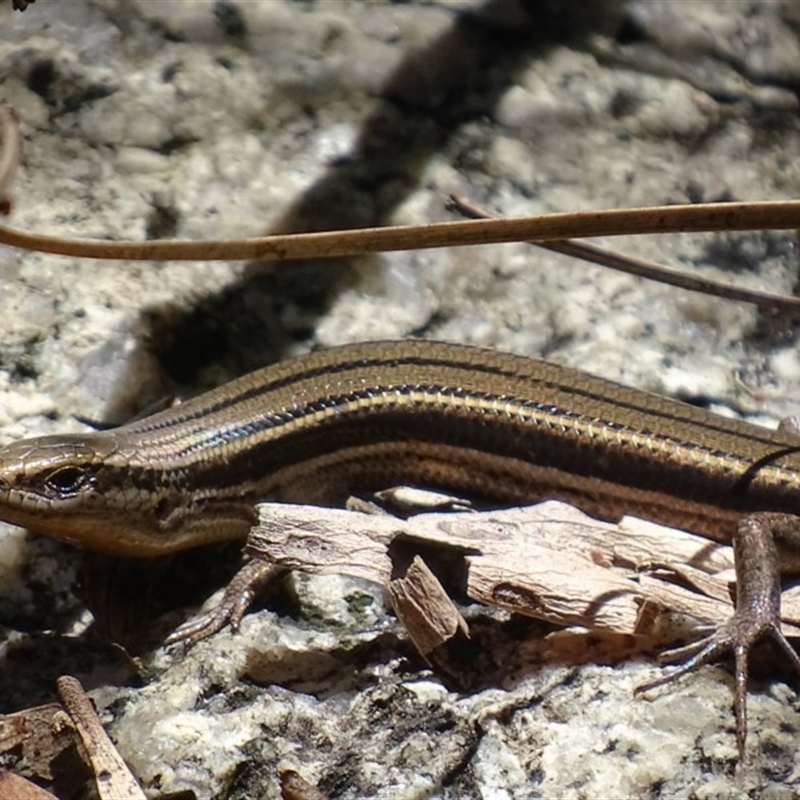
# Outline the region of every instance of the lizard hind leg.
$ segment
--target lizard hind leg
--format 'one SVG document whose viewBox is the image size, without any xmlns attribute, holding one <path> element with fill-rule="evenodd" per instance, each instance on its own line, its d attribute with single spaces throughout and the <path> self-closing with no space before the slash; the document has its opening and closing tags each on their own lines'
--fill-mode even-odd
<svg viewBox="0 0 800 800">
<path fill-rule="evenodd" d="M 800 677 L 800 658 L 783 633 L 780 622 L 781 574 L 791 559 L 781 558 L 784 551 L 796 555 L 800 550 L 800 518 L 786 514 L 762 512 L 744 517 L 738 527 L 734 542 L 734 549 L 737 581 L 736 610 L 730 619 L 708 636 L 690 644 L 664 652 L 661 660 L 669 662 L 683 662 L 677 669 L 660 678 L 637 687 L 637 695 L 674 681 L 708 663 L 727 651 L 733 651 L 735 662 L 735 688 L 734 703 L 737 743 L 740 759 L 744 758 L 747 730 L 747 702 L 748 656 L 751 648 L 761 638 L 769 636 L 776 640 Z"/>
</svg>

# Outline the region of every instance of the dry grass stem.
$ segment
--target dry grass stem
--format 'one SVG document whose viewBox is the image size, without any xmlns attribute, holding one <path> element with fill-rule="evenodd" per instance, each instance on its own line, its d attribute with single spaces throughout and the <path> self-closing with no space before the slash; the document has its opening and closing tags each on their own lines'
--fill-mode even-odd
<svg viewBox="0 0 800 800">
<path fill-rule="evenodd" d="M 73 257 L 120 260 L 266 260 L 273 261 L 350 256 L 379 252 L 526 241 L 543 241 L 582 237 L 659 233 L 781 229 L 800 229 L 800 201 L 762 201 L 752 202 L 663 206 L 560 213 L 520 218 L 470 220 L 406 226 L 392 226 L 316 233 L 284 234 L 236 240 L 183 241 L 179 240 L 159 240 L 143 242 L 68 239 L 33 234 L 0 226 L 0 244 L 36 251 Z"/>
<path fill-rule="evenodd" d="M 771 308 L 783 311 L 800 311 L 800 298 L 736 286 L 707 278 L 702 278 L 650 261 L 630 256 L 590 243 L 570 239 L 544 242 L 530 241 L 531 245 L 651 280 L 685 289 L 736 301 L 751 303 L 762 308 Z M 450 194 L 446 208 L 471 219 L 487 219 L 498 218 L 473 201 L 460 195 Z"/>
</svg>

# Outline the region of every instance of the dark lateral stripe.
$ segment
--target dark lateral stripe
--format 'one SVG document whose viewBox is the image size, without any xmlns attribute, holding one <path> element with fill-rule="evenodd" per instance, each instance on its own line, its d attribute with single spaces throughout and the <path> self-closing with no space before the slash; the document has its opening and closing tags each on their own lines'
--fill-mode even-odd
<svg viewBox="0 0 800 800">
<path fill-rule="evenodd" d="M 686 425 L 686 406 L 676 401 L 674 412 L 651 407 L 648 394 L 625 390 L 630 400 L 609 397 L 608 388 L 618 385 L 596 377 L 587 380 L 598 389 L 586 387 L 587 379 L 581 375 L 582 385 L 576 379 L 562 382 L 549 380 L 536 375 L 537 369 L 573 377 L 572 370 L 516 355 L 497 354 L 480 348 L 414 340 L 411 344 L 381 343 L 347 346 L 296 358 L 298 370 L 271 380 L 268 375 L 280 365 L 270 366 L 187 402 L 183 411 L 179 408 L 135 423 L 128 430 L 141 433 L 169 428 L 210 415 L 229 412 L 233 418 L 238 404 L 264 398 L 265 416 L 269 421 L 269 395 L 296 384 L 327 376 L 344 374 L 351 371 L 385 369 L 400 375 L 406 366 L 411 372 L 403 381 L 372 388 L 373 392 L 385 391 L 398 392 L 415 389 L 413 372 L 415 367 L 438 368 L 458 379 L 458 371 L 473 379 L 476 373 L 487 375 L 487 382 L 494 384 L 484 396 L 498 398 L 506 394 L 496 381 L 524 382 L 531 385 L 531 395 L 536 394 L 537 388 L 564 393 L 606 406 L 612 405 L 627 412 L 641 413 L 655 419 L 678 425 Z M 705 430 L 725 435 L 733 435 L 761 445 L 775 446 L 775 439 L 766 431 L 762 434 L 756 426 L 739 427 L 733 432 L 725 420 L 708 413 L 701 422 Z M 455 391 L 457 387 L 442 385 L 434 389 L 444 393 Z M 407 347 L 430 352 L 409 354 Z M 236 383 L 244 383 L 248 387 L 237 393 Z M 526 397 L 524 401 L 535 401 L 535 397 Z M 302 368 L 306 362 L 313 362 L 311 366 Z M 523 403 L 518 397 L 510 402 Z M 507 368 L 508 363 L 519 367 Z M 689 423 L 700 424 L 690 418 Z M 342 361 L 335 360 L 338 353 Z"/>
<path fill-rule="evenodd" d="M 488 412 L 468 407 L 471 400 L 488 405 L 509 404 L 510 412 L 497 415 L 508 424 L 522 426 L 523 420 L 517 421 L 516 409 L 526 414 L 525 427 L 534 427 L 537 422 L 557 427 L 562 419 L 574 419 L 578 426 L 595 424 L 594 419 L 568 409 L 524 398 L 460 389 L 448 386 L 399 384 L 372 386 L 350 394 L 322 396 L 294 409 L 266 410 L 264 414 L 243 421 L 231 415 L 228 424 L 207 427 L 204 439 L 197 428 L 189 428 L 186 432 L 187 443 L 182 444 L 180 435 L 170 442 L 169 460 L 184 468 L 194 452 L 202 453 L 193 463 L 210 459 L 216 446 L 248 450 L 263 440 L 275 446 L 282 437 L 280 429 L 287 425 L 286 435 L 295 435 L 290 424 L 322 413 L 331 408 L 340 409 L 343 415 L 354 417 L 360 414 L 359 402 L 383 395 L 392 398 L 420 393 L 434 398 L 438 394 L 464 402 L 440 405 L 432 400 L 429 404 L 411 405 L 401 402 L 379 404 L 382 416 L 397 414 L 445 419 L 456 415 L 460 409 L 475 415 L 475 420 L 461 420 L 464 431 L 481 423 L 478 419 Z M 752 456 L 739 452 L 733 452 L 695 443 L 684 443 L 668 435 L 644 428 L 636 428 L 624 423 L 601 420 L 597 426 L 607 432 L 614 432 L 627 439 L 644 436 L 650 437 L 655 444 L 691 447 L 693 451 L 706 453 L 710 459 L 736 461 L 744 471 L 752 462 Z M 597 444 L 605 451 L 613 452 L 613 446 L 605 442 Z M 277 435 L 264 438 L 259 434 L 277 429 Z M 776 457 L 786 454 L 782 450 L 775 448 Z M 772 462 L 765 458 L 764 467 Z M 373 417 L 378 407 L 377 403 L 373 408 Z M 203 458 L 203 450 L 210 454 Z M 175 432 L 180 431 L 180 426 L 175 426 Z"/>
<path fill-rule="evenodd" d="M 404 414 L 391 411 L 392 417 L 382 422 L 369 415 L 356 415 L 343 422 L 332 420 L 331 424 L 301 429 L 280 439 L 255 441 L 247 448 L 235 451 L 224 462 L 212 460 L 192 466 L 192 489 L 232 494 L 248 485 L 258 494 L 257 485 L 268 486 L 272 474 L 342 451 L 361 451 L 367 459 L 371 449 L 379 445 L 393 445 L 414 448 L 437 443 L 467 451 L 476 476 L 482 473 L 482 452 L 503 457 L 504 475 L 486 476 L 484 497 L 503 498 L 503 480 L 527 474 L 531 466 L 551 468 L 573 475 L 583 475 L 614 485 L 628 486 L 719 507 L 740 508 L 763 507 L 798 512 L 797 502 L 768 486 L 755 487 L 754 491 L 733 494 L 738 481 L 735 474 L 721 472 L 711 473 L 701 466 L 666 461 L 653 462 L 643 453 L 609 449 L 606 442 L 595 442 L 596 459 L 592 457 L 591 448 L 585 441 L 564 442 L 554 430 L 537 426 L 528 426 L 522 431 L 499 420 L 472 426 L 465 432 L 463 421 L 455 416 L 432 415 L 424 416 L 410 410 Z M 407 471 L 407 478 L 412 484 L 454 490 L 459 487 L 438 486 L 433 474 L 418 474 L 412 465 Z M 530 501 L 543 499 L 542 492 L 532 487 Z M 378 488 L 359 484 L 352 487 L 354 491 Z M 392 463 L 388 468 L 403 473 L 402 464 Z M 347 438 L 342 440 L 342 425 L 347 427 Z"/>
<path fill-rule="evenodd" d="M 137 483 L 151 491 L 156 483 L 175 486 L 189 480 L 186 491 L 235 492 L 238 487 L 267 485 L 272 474 L 349 446 L 391 442 L 435 444 L 439 443 L 474 451 L 474 473 L 481 474 L 481 452 L 507 458 L 507 474 L 540 466 L 600 479 L 610 484 L 629 485 L 713 504 L 744 507 L 766 493 L 774 494 L 772 507 L 784 503 L 780 486 L 760 484 L 741 492 L 741 497 L 730 497 L 751 459 L 703 448 L 711 461 L 718 459 L 721 466 L 715 469 L 713 463 L 687 463 L 678 454 L 671 460 L 667 457 L 653 459 L 649 451 L 636 452 L 623 441 L 645 433 L 622 425 L 603 425 L 624 438 L 619 447 L 609 437 L 563 436 L 558 422 L 571 416 L 579 423 L 582 417 L 557 408 L 508 399 L 512 408 L 516 405 L 531 413 L 529 424 L 518 423 L 513 414 L 485 415 L 477 411 L 471 420 L 458 414 L 459 405 L 384 405 L 367 410 L 354 406 L 346 413 L 281 433 L 286 418 L 263 418 L 248 425 L 242 434 L 242 445 L 234 444 L 235 430 L 209 433 L 219 437 L 218 447 L 226 449 L 222 455 L 215 456 L 216 446 L 207 440 L 173 452 L 157 469 L 138 464 Z M 339 408 L 367 397 L 383 388 L 326 400 Z M 321 408 L 307 406 L 296 411 L 297 418 L 323 412 Z M 436 392 L 435 387 L 404 387 L 405 392 Z M 279 429 L 276 437 L 258 436 L 270 427 Z M 670 441 L 668 437 L 651 433 L 654 444 Z M 737 460 L 740 470 L 732 470 L 721 462 Z M 494 479 L 497 494 L 502 493 L 495 479 L 486 477 L 489 494 Z M 488 394 L 480 397 L 489 404 L 500 398 Z M 475 393 L 461 392 L 464 399 L 479 397 Z M 418 475 L 416 482 L 425 483 L 426 475 Z M 535 414 L 541 414 L 541 424 L 536 424 Z M 534 492 L 531 501 L 541 497 Z"/>
<path fill-rule="evenodd" d="M 471 361 L 456 362 L 451 358 L 416 357 L 398 356 L 375 358 L 358 357 L 351 360 L 319 365 L 270 381 L 259 381 L 260 376 L 267 377 L 269 373 L 284 361 L 252 373 L 189 401 L 186 405 L 206 398 L 210 399 L 222 389 L 240 381 L 254 380 L 254 384 L 242 392 L 226 394 L 209 405 L 200 405 L 190 413 L 170 422 L 167 418 L 158 427 L 164 427 L 232 409 L 241 403 L 257 399 L 296 384 L 320 377 L 360 370 L 370 370 L 382 367 L 396 368 L 400 366 L 437 367 L 450 370 L 457 369 L 475 372 L 479 370 L 484 374 L 511 378 L 516 381 L 533 380 L 530 376 L 483 363 L 477 364 Z M 157 426 L 147 427 L 148 420 L 166 415 L 158 414 L 137 424 L 134 430 L 141 431 L 153 430 Z M 393 391 L 414 385 L 410 381 L 384 387 L 381 390 Z M 298 365 L 318 354 L 311 354 L 295 360 Z M 464 351 L 479 352 L 478 348 L 463 347 Z"/>
</svg>

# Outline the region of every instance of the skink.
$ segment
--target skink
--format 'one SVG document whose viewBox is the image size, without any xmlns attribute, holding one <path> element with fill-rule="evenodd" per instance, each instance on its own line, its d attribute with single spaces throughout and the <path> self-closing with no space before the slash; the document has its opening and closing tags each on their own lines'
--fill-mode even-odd
<svg viewBox="0 0 800 800">
<path fill-rule="evenodd" d="M 800 512 L 800 438 L 720 417 L 671 399 L 631 389 L 547 362 L 470 347 L 416 340 L 344 346 L 270 366 L 161 413 L 110 431 L 41 437 L 0 448 L 0 519 L 106 553 L 142 557 L 155 556 L 222 540 L 244 539 L 255 520 L 255 504 L 265 500 L 341 505 L 348 497 L 402 484 L 440 489 L 496 506 L 562 498 L 597 518 L 614 521 L 628 514 L 697 533 L 719 542 L 736 542 L 739 594 L 733 622 L 695 649 L 692 667 L 732 644 L 746 653 L 753 639 L 770 630 L 788 648 L 778 629 L 779 573 L 799 571 L 796 544 Z M 743 697 L 736 693 L 741 747 L 744 739 Z"/>
</svg>

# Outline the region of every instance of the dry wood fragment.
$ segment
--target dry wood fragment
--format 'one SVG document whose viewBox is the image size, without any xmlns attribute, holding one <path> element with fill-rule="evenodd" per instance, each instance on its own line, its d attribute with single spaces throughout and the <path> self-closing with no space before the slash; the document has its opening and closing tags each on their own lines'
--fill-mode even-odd
<svg viewBox="0 0 800 800">
<path fill-rule="evenodd" d="M 19 800 L 57 800 L 56 796 L 45 790 L 23 777 L 10 773 L 0 774 L 0 798 Z"/>
<path fill-rule="evenodd" d="M 578 626 L 624 634 L 657 636 L 660 615 L 652 609 L 676 612 L 708 625 L 720 624 L 731 615 L 730 587 L 733 565 L 732 549 L 703 537 L 625 517 L 618 526 L 588 517 L 569 505 L 552 501 L 525 508 L 463 514 L 423 514 L 405 521 L 338 510 L 275 504 L 260 505 L 260 524 L 250 535 L 247 552 L 277 565 L 308 572 L 347 574 L 389 586 L 394 574 L 390 546 L 401 537 L 406 549 L 417 544 L 449 551 L 464 559 L 467 595 L 475 601 L 569 626 Z M 784 592 L 782 614 L 787 635 L 800 636 L 800 591 Z"/>
<path fill-rule="evenodd" d="M 8 215 L 11 210 L 11 187 L 21 159 L 22 141 L 17 116 L 13 109 L 8 106 L 0 104 L 0 141 L 2 145 L 0 152 L 0 215 Z"/>
<path fill-rule="evenodd" d="M 468 635 L 467 623 L 459 612 L 441 584 L 422 558 L 416 556 L 402 576 L 394 579 L 390 583 L 388 589 L 394 609 L 418 651 L 424 656 L 428 656 L 431 652 L 449 640 L 459 632 Z"/>
<path fill-rule="evenodd" d="M 103 800 L 146 800 L 145 795 L 132 775 L 105 731 L 90 700 L 77 680 L 70 676 L 62 676 L 57 682 L 60 699 L 81 740 L 82 746 L 94 772 L 98 796 Z"/>
<path fill-rule="evenodd" d="M 77 751 L 78 740 L 74 730 L 59 704 L 51 703 L 0 716 L 0 751 L 5 766 L 13 770 L 18 776 L 32 779 L 45 786 L 58 787 L 58 791 L 68 795 L 74 793 L 90 775 Z M 0 798 L 14 794 L 5 795 L 0 792 Z"/>
<path fill-rule="evenodd" d="M 282 800 L 328 800 L 328 797 L 318 789 L 303 778 L 300 774 L 293 770 L 285 769 L 279 772 L 280 787 Z"/>
</svg>

